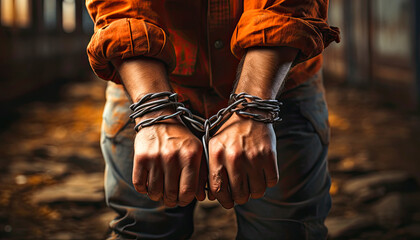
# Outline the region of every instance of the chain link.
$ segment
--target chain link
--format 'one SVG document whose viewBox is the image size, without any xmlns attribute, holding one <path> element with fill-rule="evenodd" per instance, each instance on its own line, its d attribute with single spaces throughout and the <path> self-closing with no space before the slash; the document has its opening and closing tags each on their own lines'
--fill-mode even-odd
<svg viewBox="0 0 420 240">
<path fill-rule="evenodd" d="M 152 125 L 165 120 L 179 116 L 196 130 L 203 133 L 202 140 L 205 155 L 208 164 L 209 159 L 208 144 L 212 134 L 210 132 L 218 127 L 234 113 L 244 117 L 250 118 L 256 121 L 267 123 L 273 123 L 281 120 L 279 114 L 282 103 L 277 100 L 264 100 L 258 97 L 246 93 L 232 94 L 230 96 L 229 105 L 225 108 L 220 109 L 216 114 L 207 119 L 201 117 L 193 114 L 190 110 L 185 107 L 183 103 L 178 102 L 177 93 L 165 92 L 161 92 L 159 93 L 153 93 L 145 95 L 140 101 L 131 105 L 130 107 L 133 112 L 129 117 L 133 119 L 144 116 L 148 113 L 166 108 L 171 107 L 176 111 L 172 114 L 159 116 L 155 118 L 151 118 L 143 120 L 136 125 L 134 129 L 138 132 L 142 128 Z M 266 116 L 252 111 L 253 110 L 257 110 L 257 112 L 263 112 L 267 113 Z M 157 100 L 152 100 L 157 98 Z"/>
</svg>

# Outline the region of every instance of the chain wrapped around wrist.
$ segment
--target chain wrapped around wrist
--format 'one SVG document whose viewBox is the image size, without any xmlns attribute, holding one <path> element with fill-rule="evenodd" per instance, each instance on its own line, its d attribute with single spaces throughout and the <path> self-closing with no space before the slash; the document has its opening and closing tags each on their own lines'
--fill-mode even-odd
<svg viewBox="0 0 420 240">
<path fill-rule="evenodd" d="M 149 113 L 170 107 L 174 110 L 173 114 L 159 116 L 154 118 L 150 118 L 140 121 L 134 128 L 137 132 L 142 128 L 158 123 L 171 118 L 181 117 L 182 120 L 188 122 L 196 130 L 203 133 L 202 140 L 207 163 L 209 162 L 208 149 L 208 144 L 211 137 L 210 131 L 221 126 L 231 115 L 235 113 L 242 117 L 249 118 L 253 120 L 265 123 L 272 123 L 281 121 L 280 114 L 280 107 L 282 103 L 275 99 L 264 100 L 256 96 L 250 95 L 246 93 L 232 94 L 230 95 L 229 104 L 226 108 L 222 108 L 214 115 L 207 119 L 205 119 L 193 114 L 190 110 L 185 107 L 183 103 L 178 102 L 177 93 L 165 92 L 161 92 L 159 93 L 153 93 L 145 95 L 140 101 L 131 105 L 130 107 L 133 112 L 129 117 L 133 119 L 144 116 Z M 265 113 L 267 114 L 261 114 L 261 112 Z"/>
<path fill-rule="evenodd" d="M 182 103 L 178 102 L 177 95 L 176 93 L 166 92 L 160 92 L 158 93 L 151 93 L 146 95 L 140 99 L 137 103 L 133 103 L 130 108 L 133 112 L 129 117 L 133 119 L 145 116 L 146 114 L 167 108 L 171 108 L 176 111 L 172 114 L 167 115 L 163 115 L 153 118 L 149 118 L 141 121 L 133 128 L 138 132 L 142 128 L 149 126 L 168 119 L 177 117 L 183 113 L 182 109 L 184 106 Z"/>
</svg>

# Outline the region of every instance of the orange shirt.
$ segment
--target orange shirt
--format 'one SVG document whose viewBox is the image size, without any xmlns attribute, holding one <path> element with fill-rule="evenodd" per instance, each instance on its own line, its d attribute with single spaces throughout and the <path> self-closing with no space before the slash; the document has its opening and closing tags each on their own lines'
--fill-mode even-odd
<svg viewBox="0 0 420 240">
<path fill-rule="evenodd" d="M 120 81 L 115 69 L 109 61 L 114 58 L 126 59 L 131 57 L 140 56 L 152 57 L 163 61 L 171 74 L 170 78 L 176 91 L 182 93 L 194 103 L 201 97 L 196 94 L 201 91 L 210 98 L 218 96 L 225 100 L 231 91 L 236 77 L 236 67 L 247 48 L 258 46 L 286 46 L 299 49 L 299 53 L 285 83 L 285 88 L 290 89 L 309 79 L 321 68 L 322 62 L 321 51 L 333 41 L 339 42 L 339 32 L 337 28 L 330 27 L 327 23 L 328 0 L 128 0 L 122 1 L 86 0 L 86 6 L 95 24 L 95 30 L 87 50 L 90 63 L 94 71 L 99 77 L 119 83 Z"/>
</svg>

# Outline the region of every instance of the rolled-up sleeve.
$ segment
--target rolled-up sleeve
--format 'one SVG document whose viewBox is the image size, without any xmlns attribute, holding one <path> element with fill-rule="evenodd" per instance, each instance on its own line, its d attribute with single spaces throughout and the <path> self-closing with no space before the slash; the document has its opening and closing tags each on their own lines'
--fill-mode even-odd
<svg viewBox="0 0 420 240">
<path fill-rule="evenodd" d="M 241 58 L 247 48 L 259 46 L 285 46 L 298 49 L 299 53 L 296 59 L 296 63 L 302 62 L 318 55 L 333 41 L 340 42 L 339 29 L 335 27 L 331 27 L 327 24 L 328 6 L 328 0 L 263 0 L 259 1 L 249 0 L 244 0 L 244 11 L 234 31 L 231 42 L 231 48 L 232 52 L 237 58 Z"/>
<path fill-rule="evenodd" d="M 163 25 L 159 20 L 158 14 L 152 7 L 152 0 L 86 0 L 86 6 L 95 24 L 95 30 L 87 48 L 87 52 L 90 64 L 95 73 L 101 78 L 119 83 L 120 81 L 115 69 L 110 61 L 116 58 L 125 59 L 137 56 L 144 56 L 158 59 L 166 63 L 169 73 L 175 68 L 176 61 L 174 48 Z"/>
</svg>

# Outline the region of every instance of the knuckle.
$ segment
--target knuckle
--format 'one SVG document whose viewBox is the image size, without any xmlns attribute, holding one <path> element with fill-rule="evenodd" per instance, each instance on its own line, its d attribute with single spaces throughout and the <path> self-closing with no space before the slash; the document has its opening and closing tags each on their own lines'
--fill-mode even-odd
<svg viewBox="0 0 420 240">
<path fill-rule="evenodd" d="M 160 192 L 153 191 L 149 191 L 148 194 L 149 198 L 154 201 L 159 201 L 161 199 L 162 195 Z"/>
<path fill-rule="evenodd" d="M 148 161 L 149 157 L 147 153 L 136 153 L 134 157 L 134 160 L 139 163 L 146 163 Z"/>
<path fill-rule="evenodd" d="M 181 151 L 182 158 L 183 157 L 188 158 L 192 158 L 197 154 L 196 149 L 189 147 L 191 148 L 183 148 Z"/>
<path fill-rule="evenodd" d="M 186 140 L 182 145 L 182 147 L 180 147 L 181 151 L 182 154 L 191 155 L 197 155 L 200 151 L 202 148 L 202 146 L 201 141 L 194 137 Z"/>
<path fill-rule="evenodd" d="M 194 152 L 200 152 L 202 150 L 203 146 L 201 141 L 196 138 L 195 137 L 195 141 L 191 144 L 191 150 L 192 148 Z"/>
<path fill-rule="evenodd" d="M 140 185 L 134 184 L 134 188 L 135 188 L 137 192 L 141 193 L 145 193 L 146 192 L 146 188 L 142 185 Z"/>
<path fill-rule="evenodd" d="M 241 150 L 234 148 L 226 152 L 226 160 L 229 161 L 234 161 L 240 158 L 242 154 L 242 150 Z"/>
<path fill-rule="evenodd" d="M 191 163 L 195 162 L 194 160 L 198 158 L 198 157 L 201 153 L 200 151 L 194 148 L 184 148 L 186 149 L 182 149 L 180 154 L 182 158 L 183 159 Z"/>
<path fill-rule="evenodd" d="M 194 190 L 196 189 L 191 186 L 183 186 L 185 187 L 181 187 L 179 193 L 180 195 L 185 196 L 189 196 L 194 195 L 196 191 Z"/>
<path fill-rule="evenodd" d="M 250 160 L 254 160 L 259 158 L 261 155 L 259 151 L 253 150 L 248 150 L 246 154 L 248 159 Z"/>
<path fill-rule="evenodd" d="M 178 152 L 169 150 L 165 150 L 160 153 L 162 154 L 160 154 L 164 162 L 165 161 L 167 163 L 169 162 L 173 162 L 174 160 L 177 157 L 177 153 Z"/>
<path fill-rule="evenodd" d="M 189 195 L 185 197 L 179 199 L 178 203 L 180 204 L 178 205 L 185 206 L 189 204 L 194 200 L 195 196 L 196 195 Z"/>
<path fill-rule="evenodd" d="M 143 188 L 145 187 L 143 182 L 140 181 L 140 179 L 133 179 L 132 184 L 133 182 L 133 185 L 137 188 Z"/>
<path fill-rule="evenodd" d="M 217 139 L 218 137 L 216 134 L 214 137 L 210 138 L 209 142 L 210 143 L 208 144 L 213 146 L 216 141 L 217 143 Z"/>
<path fill-rule="evenodd" d="M 165 166 L 171 165 L 176 163 L 176 158 L 172 157 L 168 157 L 169 156 L 165 157 L 162 157 L 162 162 L 164 165 Z"/>
<path fill-rule="evenodd" d="M 258 198 L 260 198 L 264 196 L 265 188 L 264 190 L 256 189 L 258 190 L 254 190 L 251 194 L 251 197 L 255 199 Z"/>
<path fill-rule="evenodd" d="M 177 202 L 176 199 L 172 199 L 165 196 L 164 198 L 164 202 L 165 206 L 170 207 L 175 207 Z"/>
<path fill-rule="evenodd" d="M 160 156 L 159 152 L 150 152 L 148 153 L 147 154 L 149 159 L 153 159 L 153 160 L 161 158 L 160 157 Z"/>
<path fill-rule="evenodd" d="M 241 169 L 241 168 L 243 165 L 243 161 L 238 158 L 233 158 L 229 159 L 226 159 L 226 161 L 227 165 L 231 167 L 231 168 L 236 170 Z M 231 176 L 235 178 L 236 181 L 237 177 L 237 176 Z"/>
<path fill-rule="evenodd" d="M 267 183 L 272 184 L 277 184 L 279 180 L 279 178 L 277 174 L 276 176 L 272 177 L 268 179 L 267 178 Z"/>
<path fill-rule="evenodd" d="M 223 153 L 223 149 L 219 147 L 214 147 L 216 148 L 210 148 L 209 154 L 210 158 L 217 159 L 221 158 L 221 157 Z"/>
<path fill-rule="evenodd" d="M 172 200 L 176 200 L 177 198 L 178 192 L 179 191 L 172 189 L 166 191 L 166 196 L 165 196 L 166 198 Z"/>
<path fill-rule="evenodd" d="M 270 147 L 265 147 L 267 148 L 263 148 L 261 152 L 262 152 L 262 154 L 266 157 L 270 157 L 268 158 L 275 159 L 276 157 L 276 150 Z"/>
</svg>

